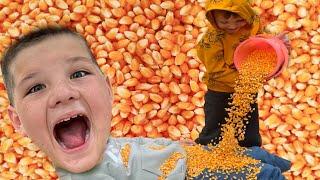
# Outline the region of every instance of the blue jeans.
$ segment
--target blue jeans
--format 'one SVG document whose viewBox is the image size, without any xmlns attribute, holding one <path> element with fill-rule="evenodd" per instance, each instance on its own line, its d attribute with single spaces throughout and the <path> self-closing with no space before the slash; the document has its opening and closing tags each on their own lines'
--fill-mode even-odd
<svg viewBox="0 0 320 180">
<path fill-rule="evenodd" d="M 210 143 L 218 143 L 221 132 L 222 125 L 226 123 L 225 118 L 228 117 L 227 111 L 224 109 L 231 106 L 228 104 L 231 93 L 222 92 L 218 92 L 210 90 L 209 89 L 205 95 L 205 103 L 204 107 L 205 117 L 205 125 L 195 142 L 199 144 L 206 145 Z M 259 120 L 258 107 L 257 103 L 253 103 L 255 104 L 251 104 L 251 108 L 253 111 L 248 113 L 246 116 L 248 119 L 248 123 L 245 130 L 245 140 L 239 141 L 239 145 L 243 147 L 261 146 L 261 136 L 259 132 Z"/>
<path fill-rule="evenodd" d="M 248 148 L 246 152 L 247 155 L 253 158 L 262 161 L 256 166 L 261 167 L 260 171 L 257 175 L 257 179 L 260 180 L 285 180 L 285 178 L 282 174 L 282 172 L 284 172 L 290 169 L 291 163 L 291 162 L 280 157 L 275 155 L 271 154 L 259 147 L 255 146 L 255 147 Z M 195 180 L 206 180 L 211 178 L 209 177 L 215 177 L 219 180 L 230 179 L 246 179 L 246 174 L 244 173 L 225 174 L 221 173 L 211 173 L 210 174 L 208 170 L 206 170 L 203 172 L 198 176 L 192 179 Z"/>
</svg>

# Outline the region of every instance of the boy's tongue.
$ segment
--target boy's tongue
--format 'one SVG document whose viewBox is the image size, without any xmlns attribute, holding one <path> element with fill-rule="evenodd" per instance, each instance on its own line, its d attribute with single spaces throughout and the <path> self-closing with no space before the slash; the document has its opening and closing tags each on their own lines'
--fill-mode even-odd
<svg viewBox="0 0 320 180">
<path fill-rule="evenodd" d="M 79 146 L 83 144 L 84 144 L 85 140 L 86 130 L 86 124 L 81 120 L 70 120 L 72 121 L 67 123 L 61 127 L 57 129 L 57 134 L 61 141 L 67 148 L 71 149 Z"/>
</svg>

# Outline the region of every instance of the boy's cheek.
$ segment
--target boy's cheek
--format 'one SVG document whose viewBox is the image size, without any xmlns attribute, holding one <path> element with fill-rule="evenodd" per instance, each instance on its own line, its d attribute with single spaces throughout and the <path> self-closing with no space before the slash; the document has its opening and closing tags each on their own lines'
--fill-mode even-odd
<svg viewBox="0 0 320 180">
<path fill-rule="evenodd" d="M 42 143 L 48 140 L 49 140 L 49 134 L 43 130 L 48 128 L 46 128 L 40 125 L 36 126 L 30 126 L 26 125 L 25 128 L 25 134 L 30 138 L 36 143 L 39 145 L 44 144 Z"/>
<path fill-rule="evenodd" d="M 45 116 L 41 114 L 39 110 L 33 112 L 31 107 L 30 109 L 26 109 L 25 113 L 21 115 L 21 116 L 25 117 L 21 119 L 22 130 L 28 137 L 32 138 L 33 141 L 38 142 L 39 145 L 42 144 L 46 143 L 44 142 L 50 140 L 50 135 L 48 131 L 48 128 L 45 122 Z"/>
</svg>

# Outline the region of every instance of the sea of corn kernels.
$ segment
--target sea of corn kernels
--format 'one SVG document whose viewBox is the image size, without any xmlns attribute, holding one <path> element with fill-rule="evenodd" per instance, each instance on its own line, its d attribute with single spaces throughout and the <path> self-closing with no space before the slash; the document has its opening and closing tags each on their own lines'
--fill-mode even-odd
<svg viewBox="0 0 320 180">
<path fill-rule="evenodd" d="M 69 26 L 85 36 L 91 47 L 103 72 L 110 78 L 114 87 L 115 103 L 113 110 L 112 129 L 112 136 L 125 136 L 168 137 L 176 140 L 183 138 L 196 139 L 204 124 L 204 114 L 203 109 L 206 87 L 201 81 L 205 69 L 196 56 L 195 46 L 207 29 L 207 22 L 204 15 L 204 0 L 179 0 L 171 1 L 149 0 L 30 0 L 0 0 L 0 53 L 16 38 L 35 28 L 58 24 Z M 271 153 L 275 153 L 293 162 L 290 172 L 286 173 L 287 179 L 320 179 L 320 107 L 320 56 L 320 0 L 253 0 L 252 4 L 270 33 L 276 34 L 288 30 L 292 47 L 289 66 L 279 77 L 268 81 L 259 93 L 260 128 L 263 140 L 263 147 Z M 54 169 L 44 154 L 27 138 L 15 133 L 9 121 L 6 111 L 8 104 L 7 96 L 0 77 L 0 143 L 0 178 L 8 179 L 49 178 L 57 178 Z"/>
</svg>

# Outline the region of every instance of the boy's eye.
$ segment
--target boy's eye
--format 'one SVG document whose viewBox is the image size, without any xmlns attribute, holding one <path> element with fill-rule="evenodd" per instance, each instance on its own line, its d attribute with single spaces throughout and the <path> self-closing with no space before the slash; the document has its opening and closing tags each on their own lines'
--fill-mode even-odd
<svg viewBox="0 0 320 180">
<path fill-rule="evenodd" d="M 27 92 L 27 94 L 31 94 L 39 91 L 43 89 L 44 87 L 45 89 L 45 85 L 41 84 L 38 84 L 34 86 Z"/>
<path fill-rule="evenodd" d="M 89 74 L 88 72 L 84 71 L 78 71 L 74 73 L 70 76 L 71 79 L 84 77 L 85 76 Z"/>
</svg>

